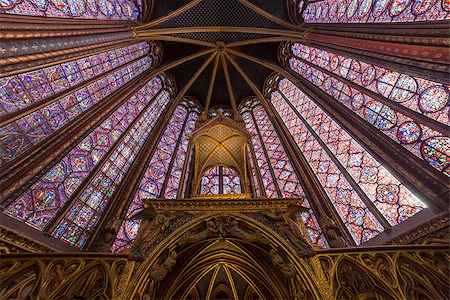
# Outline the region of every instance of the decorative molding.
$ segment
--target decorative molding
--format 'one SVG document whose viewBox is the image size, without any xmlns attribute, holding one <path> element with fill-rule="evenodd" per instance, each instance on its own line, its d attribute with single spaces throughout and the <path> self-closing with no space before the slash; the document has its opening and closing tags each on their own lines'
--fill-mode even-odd
<svg viewBox="0 0 450 300">
<path fill-rule="evenodd" d="M 449 214 L 445 214 L 432 219 L 425 223 L 418 226 L 410 231 L 399 236 L 394 238 L 385 244 L 390 245 L 395 245 L 418 244 L 422 244 L 427 241 L 427 237 L 434 238 L 433 234 L 437 233 L 438 236 L 440 236 L 441 232 L 447 230 L 447 240 L 450 224 L 450 218 Z"/>
<path fill-rule="evenodd" d="M 19 248 L 13 252 L 30 252 L 34 253 L 49 252 L 55 252 L 55 250 L 37 242 L 31 240 L 14 232 L 7 229 L 0 225 L 0 243 L 3 243 L 7 245 L 11 245 L 14 248 Z"/>
<path fill-rule="evenodd" d="M 176 211 L 187 211 L 196 212 L 223 211 L 230 212 L 228 211 L 241 212 L 251 212 L 277 209 L 286 210 L 289 205 L 297 205 L 300 201 L 300 199 L 293 198 L 289 199 L 284 199 L 280 198 L 276 199 L 256 198 L 248 199 L 234 199 L 228 195 L 223 195 L 229 197 L 217 199 L 212 197 L 199 199 L 195 198 L 183 200 L 175 200 L 167 201 L 167 199 L 145 199 L 143 204 L 145 208 L 153 207 L 157 211 L 163 210 Z"/>
</svg>

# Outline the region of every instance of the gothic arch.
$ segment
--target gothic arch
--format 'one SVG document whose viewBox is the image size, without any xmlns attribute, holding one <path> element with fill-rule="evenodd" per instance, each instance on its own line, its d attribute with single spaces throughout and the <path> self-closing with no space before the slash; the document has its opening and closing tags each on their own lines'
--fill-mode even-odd
<svg viewBox="0 0 450 300">
<path fill-rule="evenodd" d="M 149 275 L 151 268 L 161 262 L 161 258 L 166 252 L 175 250 L 179 253 L 183 252 L 185 245 L 179 246 L 181 238 L 193 230 L 198 230 L 199 224 L 216 217 L 230 217 L 236 220 L 254 232 L 257 231 L 261 233 L 262 239 L 266 239 L 269 242 L 265 245 L 261 243 L 250 243 L 238 238 L 230 238 L 230 242 L 238 245 L 243 251 L 240 253 L 250 253 L 255 252 L 258 257 L 258 262 L 266 266 L 271 266 L 270 259 L 266 253 L 271 249 L 279 249 L 279 252 L 285 253 L 288 262 L 294 266 L 296 274 L 293 280 L 306 287 L 307 293 L 312 295 L 312 298 L 318 299 L 322 298 L 321 293 L 327 288 L 324 286 L 319 287 L 317 283 L 322 282 L 321 284 L 327 285 L 326 281 L 321 281 L 314 272 L 316 271 L 315 264 L 319 262 L 313 259 L 301 258 L 293 247 L 281 235 L 262 223 L 246 215 L 240 213 L 230 212 L 225 213 L 218 212 L 214 213 L 207 213 L 200 216 L 192 217 L 186 217 L 187 222 L 171 226 L 161 233 L 162 236 L 158 238 L 154 244 L 149 246 L 150 252 L 145 259 L 136 270 L 131 279 L 127 289 L 124 295 L 126 299 L 139 299 L 153 287 L 158 283 L 150 280 Z M 195 248 L 210 245 L 215 239 L 202 239 L 194 244 Z M 168 275 L 164 281 L 171 280 L 172 276 L 177 276 L 178 265 Z M 227 257 L 226 251 L 222 251 L 216 259 L 223 260 Z M 286 291 L 289 290 L 288 286 L 291 282 L 287 280 L 283 283 Z M 278 286 L 279 295 L 284 295 L 286 298 L 285 292 L 280 292 L 282 289 Z M 279 272 L 272 265 L 272 272 Z M 272 282 L 271 287 L 277 287 Z M 190 245 L 187 247 L 194 247 Z"/>
</svg>

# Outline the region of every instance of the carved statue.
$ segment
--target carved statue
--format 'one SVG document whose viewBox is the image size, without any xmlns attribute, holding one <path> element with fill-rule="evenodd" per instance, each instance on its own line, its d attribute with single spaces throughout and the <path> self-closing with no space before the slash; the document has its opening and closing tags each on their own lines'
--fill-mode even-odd
<svg viewBox="0 0 450 300">
<path fill-rule="evenodd" d="M 120 225 L 120 219 L 115 217 L 115 218 L 110 219 L 110 220 L 105 227 L 105 228 L 101 233 L 101 234 L 93 244 L 91 250 L 95 252 L 110 253 L 111 251 L 110 249 L 117 233 Z"/>
<path fill-rule="evenodd" d="M 239 227 L 239 221 L 229 216 L 219 216 L 206 221 L 206 229 L 197 233 L 193 232 L 189 233 L 183 237 L 178 241 L 178 247 L 187 243 L 194 243 L 208 238 L 217 237 L 217 238 L 234 237 L 251 243 L 255 242 L 259 242 L 266 245 L 270 243 L 259 231 L 250 232 L 246 231 Z"/>
<path fill-rule="evenodd" d="M 235 237 L 240 239 L 251 243 L 254 242 L 259 242 L 263 244 L 270 244 L 270 243 L 259 231 L 249 232 L 245 231 L 239 227 L 239 221 L 235 219 L 233 219 L 227 227 L 225 227 L 226 236 Z"/>
<path fill-rule="evenodd" d="M 147 208 L 135 215 L 134 218 L 141 218 L 142 220 L 140 228 L 136 237 L 134 241 L 133 247 L 130 254 L 130 257 L 137 259 L 143 260 L 150 247 L 160 232 L 169 226 L 171 220 L 175 219 L 180 217 L 180 213 L 173 214 L 169 211 L 164 211 L 158 214 L 153 208 Z"/>
<path fill-rule="evenodd" d="M 181 246 L 187 243 L 193 243 L 209 238 L 216 236 L 223 236 L 223 233 L 221 228 L 212 220 L 208 220 L 207 222 L 206 220 L 206 229 L 198 233 L 189 233 L 183 237 L 177 242 L 178 246 Z"/>
<path fill-rule="evenodd" d="M 111 248 L 112 243 L 116 235 L 116 231 L 112 229 L 106 229 L 105 231 L 104 229 L 102 236 L 94 243 L 92 247 L 92 251 L 97 252 L 107 253 L 111 252 L 110 248 Z"/>
<path fill-rule="evenodd" d="M 348 247 L 348 243 L 338 234 L 338 228 L 337 226 L 332 219 L 327 216 L 323 216 L 321 219 L 324 232 L 325 235 L 331 248 L 339 248 Z"/>
<path fill-rule="evenodd" d="M 267 211 L 263 213 L 271 219 L 276 222 L 276 225 L 279 230 L 285 233 L 291 243 L 297 248 L 297 252 L 300 257 L 310 257 L 314 255 L 315 251 L 309 242 L 304 236 L 297 222 L 303 222 L 298 215 L 298 212 L 306 209 L 299 206 L 294 205 L 290 205 L 285 213 L 282 213 L 281 210 L 277 209 L 274 211 Z M 290 216 L 294 215 L 295 220 Z"/>
<path fill-rule="evenodd" d="M 149 273 L 150 278 L 155 281 L 159 281 L 163 280 L 166 276 L 172 269 L 175 265 L 176 264 L 177 254 L 175 251 L 171 251 L 169 256 L 166 259 L 161 265 L 157 265 L 151 268 L 150 272 Z"/>
<path fill-rule="evenodd" d="M 296 274 L 295 268 L 292 264 L 288 263 L 285 262 L 275 249 L 270 249 L 269 254 L 271 258 L 272 264 L 277 267 L 286 278 L 294 278 Z"/>
</svg>

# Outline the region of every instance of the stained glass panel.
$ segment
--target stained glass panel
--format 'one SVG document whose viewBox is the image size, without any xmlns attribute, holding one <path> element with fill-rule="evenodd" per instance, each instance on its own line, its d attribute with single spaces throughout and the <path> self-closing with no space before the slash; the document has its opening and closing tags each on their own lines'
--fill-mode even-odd
<svg viewBox="0 0 450 300">
<path fill-rule="evenodd" d="M 220 182 L 219 167 L 213 167 L 206 171 L 203 175 L 200 182 L 201 186 L 200 187 L 200 194 L 205 195 L 215 195 L 220 193 Z"/>
<path fill-rule="evenodd" d="M 200 194 L 204 195 L 221 194 L 238 194 L 242 193 L 242 188 L 240 179 L 238 174 L 234 169 L 223 166 L 217 166 L 211 168 L 204 172 L 200 182 Z"/>
<path fill-rule="evenodd" d="M 163 111 L 170 99 L 170 95 L 165 89 L 156 98 L 143 112 L 124 137 L 111 153 L 105 163 L 97 174 L 92 178 L 90 182 L 68 212 L 62 222 L 57 226 L 52 235 L 72 245 L 79 247 L 83 247 L 87 238 L 88 238 L 97 224 L 103 212 L 108 205 L 111 198 L 117 189 L 147 138 L 151 132 L 162 111 Z M 139 99 L 139 109 L 146 106 L 149 101 L 146 99 L 153 99 L 155 95 L 162 87 L 160 82 L 154 82 L 155 84 L 148 84 L 136 94 L 132 97 Z M 73 235 L 74 232 L 79 232 L 81 235 Z M 80 217 L 84 220 L 82 223 Z"/>
<path fill-rule="evenodd" d="M 438 83 L 413 76 L 392 71 L 388 69 L 362 61 L 349 58 L 312 47 L 297 43 L 292 45 L 292 52 L 295 56 L 327 70 L 373 92 L 378 94 L 411 110 L 422 114 L 427 117 L 447 125 L 449 124 L 449 94 L 448 87 Z"/>
<path fill-rule="evenodd" d="M 114 253 L 130 247 L 139 229 L 140 221 L 131 218 L 143 208 L 142 200 L 148 198 L 164 197 L 163 185 L 167 178 L 172 178 L 172 183 L 167 182 L 170 187 L 168 191 L 168 196 L 176 196 L 176 191 L 177 187 L 174 185 L 175 181 L 179 183 L 179 178 L 172 177 L 168 172 L 173 157 L 176 152 L 178 142 L 181 136 L 181 152 L 186 157 L 185 142 L 182 141 L 186 136 L 187 132 L 193 128 L 193 122 L 198 116 L 198 111 L 194 110 L 195 113 L 190 113 L 189 105 L 185 102 L 178 105 L 169 121 L 165 130 L 148 164 L 143 177 L 139 183 L 139 187 L 127 211 L 125 219 L 122 223 L 116 238 L 111 249 Z M 175 161 L 180 158 L 175 157 L 174 166 L 176 165 Z"/>
<path fill-rule="evenodd" d="M 253 146 L 262 180 L 266 193 L 266 198 L 275 198 L 279 197 L 290 198 L 299 198 L 301 199 L 299 204 L 310 209 L 308 212 L 301 213 L 301 217 L 306 227 L 308 235 L 312 242 L 327 248 L 328 245 L 309 203 L 302 188 L 299 180 L 293 168 L 281 142 L 265 110 L 257 100 L 253 99 L 249 99 L 241 104 L 241 111 L 246 128 L 250 132 Z M 277 187 L 281 191 L 278 195 Z"/>
<path fill-rule="evenodd" d="M 60 64 L 50 67 L 13 76 L 4 77 L 0 79 L 0 116 L 6 115 L 46 99 L 51 96 L 75 86 L 105 72 L 122 65 L 149 53 L 149 44 L 145 42 L 128 46 Z"/>
<path fill-rule="evenodd" d="M 87 136 L 66 155 L 63 159 L 58 162 L 44 175 L 25 192 L 16 199 L 5 209 L 4 213 L 25 223 L 39 230 L 43 230 L 47 224 L 71 197 L 75 191 L 89 175 L 92 170 L 107 153 L 114 144 L 133 122 L 151 98 L 134 96 L 128 99 L 121 105 Z M 160 78 L 153 78 L 148 85 L 158 85 Z M 82 215 L 80 212 L 79 218 L 88 215 L 89 208 L 83 208 Z M 76 209 L 70 212 L 75 213 Z M 78 222 L 83 222 L 80 218 Z M 144 106 L 141 101 L 145 102 Z M 98 197 L 103 198 L 100 194 Z M 83 241 L 84 237 L 79 240 Z"/>
<path fill-rule="evenodd" d="M 362 118 L 371 124 L 393 140 L 418 157 L 425 160 L 432 166 L 450 176 L 450 148 L 444 146 L 450 142 L 449 137 L 422 124 L 408 116 L 401 113 L 393 108 L 379 102 L 365 94 L 361 94 L 358 90 L 308 64 L 293 56 L 289 61 L 290 68 L 314 84 Z M 436 148 L 426 146 L 427 141 L 436 141 L 438 140 L 442 142 L 436 144 Z M 333 70 L 333 65 L 338 66 L 338 63 L 334 64 L 331 58 L 330 67 Z M 370 82 L 371 78 L 368 74 L 367 81 Z"/>
<path fill-rule="evenodd" d="M 10 162 L 35 145 L 41 142 L 68 123 L 99 102 L 125 84 L 146 70 L 151 66 L 152 61 L 147 55 L 128 66 L 119 69 L 111 74 L 96 81 L 78 90 L 43 107 L 36 110 L 14 122 L 8 124 L 1 129 L 2 135 L 0 142 L 1 160 L 2 166 Z M 20 92 L 14 96 L 21 97 Z"/>
<path fill-rule="evenodd" d="M 331 158 L 301 120 L 276 90 L 271 97 L 271 101 L 308 162 L 315 172 L 320 182 L 356 243 L 360 244 L 368 240 L 381 233 L 384 229 L 364 203 Z"/>
<path fill-rule="evenodd" d="M 52 0 L 4 0 L 0 2 L 0 13 L 53 18 L 95 19 L 100 20 L 125 20 L 134 21 L 139 19 L 142 5 L 137 4 L 137 1 L 131 0 L 74 0 L 70 1 Z"/>
<path fill-rule="evenodd" d="M 279 83 L 279 89 L 284 96 L 283 98 L 280 93 L 274 92 L 271 97 L 276 101 L 289 101 L 298 117 L 309 126 L 338 160 L 342 166 L 352 177 L 391 225 L 396 225 L 424 209 L 426 206 L 402 184 L 355 140 L 326 113 L 292 83 L 286 79 L 282 79 Z"/>
<path fill-rule="evenodd" d="M 302 13 L 305 22 L 310 23 L 378 23 L 401 22 L 411 22 L 424 21 L 443 20 L 449 18 L 448 0 L 354 0 L 324 0 L 326 1 L 311 2 Z"/>
</svg>

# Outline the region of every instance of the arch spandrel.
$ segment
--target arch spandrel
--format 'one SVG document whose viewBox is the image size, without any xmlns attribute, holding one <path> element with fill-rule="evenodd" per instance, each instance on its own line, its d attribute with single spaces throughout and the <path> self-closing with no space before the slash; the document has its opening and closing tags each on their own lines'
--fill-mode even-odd
<svg viewBox="0 0 450 300">
<path fill-rule="evenodd" d="M 319 262 L 310 258 L 313 252 L 302 259 L 305 250 L 300 250 L 293 245 L 276 221 L 255 210 L 252 212 L 208 212 L 188 214 L 183 214 L 169 225 L 152 244 L 147 246 L 150 251 L 145 253 L 145 258 L 140 264 L 130 281 L 129 288 L 124 296 L 131 299 L 147 293 L 149 289 L 160 287 L 159 291 L 167 291 L 167 295 L 157 294 L 163 298 L 178 295 L 176 290 L 185 276 L 198 272 L 198 277 L 210 266 L 223 262 L 254 275 L 259 273 L 259 284 L 263 283 L 276 291 L 274 296 L 288 299 L 294 295 L 286 295 L 286 291 L 292 291 L 292 284 L 304 287 L 303 293 L 307 293 L 316 299 L 326 299 L 326 295 L 322 293 L 328 283 L 319 281 L 322 277 L 315 274 L 319 266 L 313 266 Z M 155 267 L 164 265 L 169 253 L 175 251 L 177 254 L 177 261 L 161 283 L 155 282 L 150 286 L 149 281 L 150 274 Z M 208 228 L 208 222 L 218 224 L 224 220 L 229 220 L 233 225 L 221 225 L 223 232 L 213 235 L 204 233 Z M 275 264 L 270 252 L 272 248 L 282 258 L 278 265 Z M 287 278 L 284 271 L 290 267 L 294 269 L 295 277 Z M 249 269 L 251 265 L 261 269 L 257 272 Z M 276 282 L 266 282 L 271 275 Z M 216 247 L 213 253 L 207 251 L 212 247 Z M 287 208 L 289 204 L 284 202 L 281 207 Z M 321 287 L 316 286 L 316 282 L 321 282 Z M 172 217 L 175 212 L 170 213 Z"/>
</svg>

